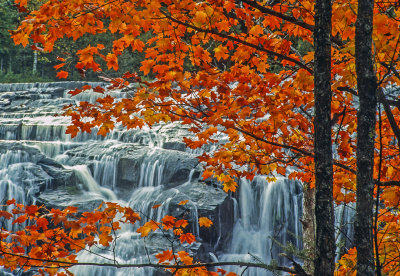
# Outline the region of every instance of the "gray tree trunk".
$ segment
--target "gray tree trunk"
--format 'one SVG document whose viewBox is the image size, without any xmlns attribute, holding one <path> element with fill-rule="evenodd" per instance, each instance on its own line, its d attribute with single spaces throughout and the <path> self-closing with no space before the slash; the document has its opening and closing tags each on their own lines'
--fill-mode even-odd
<svg viewBox="0 0 400 276">
<path fill-rule="evenodd" d="M 335 266 L 334 214 L 333 207 L 333 168 L 331 134 L 331 100 L 332 96 L 331 87 L 331 23 L 332 11 L 331 0 L 316 0 L 315 9 L 315 14 L 314 47 L 315 51 L 314 68 L 314 103 L 315 113 L 314 122 L 315 184 L 316 191 L 315 200 L 316 238 L 315 275 L 333 275 Z"/>
<path fill-rule="evenodd" d="M 33 52 L 34 56 L 33 63 L 32 73 L 36 73 L 37 71 L 38 55 L 38 53 L 35 49 Z"/>
<path fill-rule="evenodd" d="M 357 131 L 357 149 L 356 153 L 357 157 L 357 194 L 355 228 L 355 241 L 357 252 L 357 275 L 362 276 L 375 275 L 374 268 L 373 239 L 373 192 L 374 184 L 373 179 L 374 157 L 374 146 L 376 119 L 377 97 L 376 99 L 377 85 L 376 76 L 374 70 L 374 63 L 372 55 L 373 10 L 374 4 L 374 0 L 358 0 L 358 14 L 356 22 L 355 45 L 356 68 L 358 92 L 360 104 L 357 116 L 358 120 Z"/>
</svg>

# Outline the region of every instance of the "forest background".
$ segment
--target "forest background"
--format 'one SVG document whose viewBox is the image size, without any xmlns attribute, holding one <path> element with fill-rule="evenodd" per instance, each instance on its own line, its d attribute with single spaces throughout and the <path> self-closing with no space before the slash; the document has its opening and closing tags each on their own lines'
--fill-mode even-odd
<svg viewBox="0 0 400 276">
<path fill-rule="evenodd" d="M 17 6 L 10 0 L 0 0 L 0 83 L 33 82 L 44 82 L 61 81 L 56 76 L 56 69 L 53 67 L 58 64 L 57 57 L 67 53 L 71 53 L 88 43 L 89 40 L 94 41 L 91 37 L 87 36 L 78 40 L 73 43 L 68 39 L 64 39 L 58 42 L 57 45 L 52 52 L 45 52 L 38 50 L 33 50 L 32 47 L 26 47 L 14 44 L 9 31 L 15 29 L 27 13 L 20 13 Z M 135 71 L 139 72 L 140 64 L 144 59 L 144 53 L 125 51 L 120 63 L 121 71 Z M 82 78 L 78 72 L 73 70 L 73 65 L 72 63 L 67 67 L 72 71 L 68 79 L 73 81 L 82 80 Z M 112 47 L 112 39 L 110 34 L 103 34 L 103 37 L 98 39 L 108 47 Z M 90 72 L 85 77 L 85 81 L 98 81 L 98 75 Z M 112 70 L 106 70 L 108 74 L 115 76 L 119 75 Z M 144 34 L 142 38 L 144 42 L 148 39 L 148 35 Z"/>
</svg>

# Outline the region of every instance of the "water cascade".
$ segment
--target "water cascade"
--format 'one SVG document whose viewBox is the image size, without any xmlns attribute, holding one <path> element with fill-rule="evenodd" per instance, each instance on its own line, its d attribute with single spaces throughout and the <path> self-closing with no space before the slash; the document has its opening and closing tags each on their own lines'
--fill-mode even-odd
<svg viewBox="0 0 400 276">
<path fill-rule="evenodd" d="M 252 262 L 261 262 L 269 264 L 274 260 L 281 264 L 285 264 L 290 266 L 290 262 L 279 254 L 285 251 L 282 248 L 290 243 L 298 248 L 302 248 L 301 239 L 301 227 L 300 223 L 302 195 L 300 183 L 281 178 L 277 179 L 276 182 L 268 183 L 265 177 L 258 176 L 251 182 L 247 180 L 243 179 L 240 184 L 239 199 L 239 207 L 240 215 L 234 226 L 230 245 L 221 259 L 222 261 L 238 260 Z M 258 269 L 247 269 L 247 275 L 255 276 L 270 275 L 275 275 Z M 227 270 L 236 272 L 240 275 L 244 268 L 231 267 Z"/>
<path fill-rule="evenodd" d="M 117 125 L 114 131 L 105 137 L 95 135 L 96 131 L 80 134 L 74 139 L 64 133 L 70 118 L 53 116 L 65 105 L 78 100 L 94 101 L 101 94 L 86 92 L 77 99 L 70 97 L 67 91 L 88 84 L 73 82 L 41 84 L 0 84 L 0 200 L 4 201 L 11 198 L 25 204 L 42 203 L 51 207 L 62 208 L 73 204 L 83 211 L 92 210 L 105 200 L 128 205 L 148 217 L 159 221 L 165 214 L 188 219 L 190 231 L 195 234 L 199 242 L 182 246 L 197 258 L 206 261 L 225 261 L 240 260 L 270 263 L 274 260 L 284 265 L 291 265 L 280 254 L 289 243 L 300 249 L 302 248 L 300 223 L 302 195 L 300 183 L 283 179 L 267 182 L 265 177 L 259 176 L 252 181 L 242 180 L 237 195 L 231 196 L 200 178 L 201 166 L 195 156 L 201 152 L 186 149 L 181 138 L 191 135 L 187 127 L 176 123 L 160 125 L 150 129 L 141 129 L 126 130 Z M 154 253 L 169 249 L 171 245 L 166 236 L 161 233 L 155 233 L 144 240 L 135 231 L 138 226 L 126 227 L 120 231 L 114 250 L 94 248 L 79 255 L 80 261 L 91 262 L 145 263 L 149 261 L 155 262 Z M 72 269 L 75 274 L 84 276 L 95 275 L 165 275 L 164 271 L 149 269 L 123 269 L 81 267 Z M 197 222 L 200 216 L 207 216 L 215 223 L 211 229 L 200 229 Z M 243 275 L 260 276 L 269 274 L 264 270 L 248 269 Z M 112 91 L 112 96 L 119 98 L 124 96 L 124 92 Z M 224 269 L 241 272 L 240 268 L 232 266 Z M 183 200 L 189 200 L 185 206 L 178 205 Z M 106 86 L 101 83 L 93 83 L 94 86 Z M 213 151 L 215 145 L 204 150 Z M 160 203 L 159 209 L 151 208 Z"/>
</svg>

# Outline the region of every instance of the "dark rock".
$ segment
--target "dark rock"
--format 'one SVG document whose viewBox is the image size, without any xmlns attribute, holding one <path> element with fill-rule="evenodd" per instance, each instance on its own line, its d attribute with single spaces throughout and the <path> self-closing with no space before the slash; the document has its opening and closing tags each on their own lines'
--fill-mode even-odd
<svg viewBox="0 0 400 276">
<path fill-rule="evenodd" d="M 184 185 L 177 187 L 179 191 L 187 195 L 188 199 L 196 204 L 198 211 L 198 217 L 207 217 L 213 221 L 213 224 L 211 228 L 200 227 L 199 237 L 216 249 L 221 249 L 225 247 L 229 238 L 224 231 L 224 229 L 233 229 L 234 221 L 234 201 L 230 196 L 221 189 L 206 185 L 204 182 L 198 182 L 188 185 Z M 171 204 L 171 209 L 179 208 L 177 205 Z"/>
<path fill-rule="evenodd" d="M 65 92 L 65 88 L 59 87 L 54 89 L 53 89 L 51 94 L 53 98 L 58 98 L 56 97 L 60 98 L 63 97 Z"/>
<path fill-rule="evenodd" d="M 176 141 L 168 141 L 163 143 L 163 148 L 166 149 L 181 151 L 185 151 L 186 149 L 186 144 L 182 142 Z"/>
<path fill-rule="evenodd" d="M 8 168 L 8 175 L 13 178 L 13 182 L 22 184 L 26 190 L 30 190 L 29 193 L 36 196 L 39 192 L 49 188 L 53 188 L 70 184 L 72 180 L 73 175 L 71 171 L 65 168 L 57 162 L 47 157 L 36 148 L 24 145 L 14 142 L 0 142 L 0 155 L 3 154 L 3 161 L 6 164 L 0 164 Z"/>
<path fill-rule="evenodd" d="M 72 171 L 63 168 L 41 164 L 42 169 L 51 177 L 51 187 L 54 188 L 58 188 L 56 187 L 71 185 L 71 184 L 73 180 L 73 175 Z"/>
</svg>

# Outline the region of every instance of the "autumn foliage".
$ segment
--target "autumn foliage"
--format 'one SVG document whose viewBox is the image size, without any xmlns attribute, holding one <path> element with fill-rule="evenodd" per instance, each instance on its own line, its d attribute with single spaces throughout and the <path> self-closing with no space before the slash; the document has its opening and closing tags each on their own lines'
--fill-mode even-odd
<svg viewBox="0 0 400 276">
<path fill-rule="evenodd" d="M 0 211 L 0 217 L 6 221 L 12 221 L 12 227 L 5 227 L 1 229 L 0 238 L 0 265 L 12 271 L 21 268 L 26 271 L 32 268 L 40 268 L 38 271 L 40 275 L 73 275 L 68 269 L 78 263 L 77 254 L 82 250 L 90 252 L 92 246 L 101 246 L 105 248 L 116 242 L 117 233 L 124 224 L 134 225 L 143 220 L 139 214 L 128 207 L 123 207 L 115 203 L 107 202 L 102 204 L 92 212 L 78 213 L 78 207 L 68 207 L 63 210 L 55 209 L 50 210 L 43 206 L 30 205 L 26 206 L 17 203 L 13 200 L 8 200 L 7 206 L 12 207 L 11 212 L 5 211 Z M 167 250 L 156 255 L 161 268 L 173 271 L 177 275 L 225 275 L 225 271 L 211 272 L 201 265 L 196 266 L 191 256 L 186 251 L 177 251 Z M 189 221 L 182 219 L 178 220 L 174 217 L 166 215 L 160 223 L 150 219 L 136 230 L 142 237 L 146 237 L 153 231 L 164 231 L 164 235 L 169 235 L 166 231 L 171 229 L 174 236 L 182 243 L 192 244 L 196 240 L 194 235 L 185 231 Z M 205 217 L 199 217 L 199 227 L 208 227 L 212 226 L 212 221 Z M 194 266 L 187 268 L 179 268 L 183 265 Z M 230 273 L 226 275 L 235 275 Z"/>
<path fill-rule="evenodd" d="M 314 185 L 313 148 L 313 58 L 314 2 L 309 0 L 259 1 L 210 0 L 204 1 L 180 0 L 71 0 L 67 1 L 47 0 L 28 14 L 17 30 L 12 32 L 15 43 L 24 45 L 40 43 L 45 51 L 51 51 L 58 40 L 65 37 L 75 40 L 87 35 L 113 34 L 112 46 L 107 48 L 104 44 L 88 45 L 61 58 L 57 67 L 59 78 L 67 78 L 69 73 L 61 69 L 77 56 L 76 70 L 83 75 L 86 70 L 92 70 L 105 78 L 104 69 L 118 70 L 118 59 L 124 51 L 144 52 L 146 58 L 142 63 L 141 72 L 121 73 L 120 78 L 108 78 L 111 89 L 129 88 L 130 83 L 140 84 L 133 94 L 127 93 L 125 98 L 117 100 L 108 95 L 94 103 L 82 102 L 78 105 L 65 107 L 65 115 L 71 116 L 73 124 L 66 131 L 74 137 L 79 131 L 90 132 L 96 127 L 98 135 L 106 135 L 118 122 L 128 129 L 177 120 L 190 125 L 196 139 L 185 138 L 186 145 L 193 149 L 219 142 L 220 146 L 214 153 L 205 153 L 198 158 L 206 164 L 203 178 L 214 177 L 223 184 L 223 190 L 235 192 L 238 178 L 245 177 L 251 180 L 256 173 L 272 177 L 281 175 Z M 375 229 L 379 244 L 378 256 L 384 271 L 390 274 L 399 266 L 400 258 L 398 251 L 398 209 L 400 198 L 399 122 L 400 118 L 398 88 L 400 81 L 399 69 L 400 11 L 398 2 L 378 1 L 375 6 L 373 35 L 375 67 L 381 98 L 379 107 L 375 157 L 376 192 L 381 203 Z M 354 51 L 354 30 L 357 2 L 353 0 L 338 0 L 333 2 L 332 35 L 332 89 L 332 140 L 334 144 L 334 197 L 337 204 L 348 204 L 355 201 L 356 140 L 357 114 L 357 94 Z M 62 223 L 71 231 L 59 234 L 77 243 L 73 248 L 77 252 L 94 241 L 104 245 L 109 244 L 113 226 L 116 211 L 123 214 L 122 222 L 133 222 L 139 218 L 122 207 L 109 204 L 106 209 L 85 215 L 70 222 L 66 220 L 77 211 L 71 208 L 61 211 L 32 212 L 20 207 L 17 222 L 28 218 L 36 225 L 27 227 L 14 238 L 20 243 L 28 243 L 40 237 L 40 243 L 52 245 L 59 235 L 47 228 L 47 217 L 55 224 Z M 160 222 L 149 221 L 139 228 L 143 236 L 159 228 L 172 229 L 182 242 L 193 242 L 193 237 L 182 232 L 183 225 L 171 217 L 166 217 Z M 67 241 L 59 242 L 59 256 L 47 255 L 44 248 L 32 247 L 36 251 L 28 253 L 35 258 L 69 258 L 65 248 Z M 354 251 L 350 250 L 338 264 L 338 274 L 354 273 Z M 161 263 L 177 260 L 182 263 L 190 263 L 187 255 L 166 251 L 158 255 Z M 97 222 L 103 229 L 75 240 L 86 228 L 73 228 L 78 224 L 90 228 Z M 5 251 L 18 255 L 22 250 L 13 242 L 1 244 Z M 27 261 L 14 255 L 16 261 L 7 265 L 12 269 L 25 262 L 29 265 L 39 265 L 33 260 Z M 91 89 L 99 93 L 105 93 L 101 88 L 86 87 L 69 92 L 75 95 Z M 27 0 L 15 0 L 20 7 L 29 7 Z M 140 39 L 142 33 L 151 33 L 151 38 L 145 42 Z M 2 212 L 3 217 L 10 219 L 11 214 Z M 203 220 L 202 225 L 209 226 L 211 222 Z"/>
</svg>

